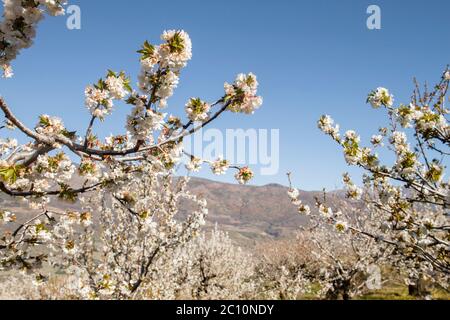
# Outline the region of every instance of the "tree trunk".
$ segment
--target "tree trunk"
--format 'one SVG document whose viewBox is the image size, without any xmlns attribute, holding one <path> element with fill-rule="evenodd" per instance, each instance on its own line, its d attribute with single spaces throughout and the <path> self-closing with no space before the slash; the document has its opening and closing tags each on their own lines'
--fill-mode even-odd
<svg viewBox="0 0 450 320">
<path fill-rule="evenodd" d="M 408 286 L 408 289 L 409 295 L 414 297 L 423 299 L 431 293 L 428 289 L 428 287 L 426 281 L 422 278 L 424 277 L 419 277 L 421 278 L 409 281 L 412 283 Z"/>
</svg>

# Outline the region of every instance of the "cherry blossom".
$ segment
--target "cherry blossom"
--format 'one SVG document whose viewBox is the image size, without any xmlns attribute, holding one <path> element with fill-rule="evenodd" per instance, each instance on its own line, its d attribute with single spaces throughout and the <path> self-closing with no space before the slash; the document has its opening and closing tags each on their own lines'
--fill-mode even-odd
<svg viewBox="0 0 450 320">
<path fill-rule="evenodd" d="M 204 225 L 208 210 L 206 201 L 188 191 L 188 178 L 176 177 L 176 170 L 184 156 L 192 158 L 187 167 L 192 172 L 200 171 L 202 163 L 208 163 L 216 174 L 223 174 L 229 169 L 236 170 L 238 181 L 247 183 L 254 176 L 250 169 L 235 166 L 223 158 L 213 161 L 201 159 L 194 155 L 186 155 L 183 140 L 211 123 L 228 110 L 251 113 L 261 106 L 262 100 L 257 94 L 256 75 L 238 75 L 233 94 L 225 94 L 212 103 L 193 98 L 186 105 L 185 114 L 177 115 L 162 112 L 177 86 L 183 69 L 192 57 L 192 43 L 188 34 L 182 30 L 169 30 L 163 32 L 159 46 L 145 41 L 139 53 L 141 66 L 137 87 L 133 89 L 132 80 L 122 71 L 108 70 L 103 78 L 87 86 L 84 93 L 85 105 L 89 113 L 85 130 L 68 129 L 61 118 L 44 114 L 39 117 L 34 127 L 30 127 L 17 117 L 4 98 L 0 98 L 0 107 L 5 117 L 0 130 L 15 129 L 29 139 L 21 145 L 13 138 L 0 138 L 0 191 L 26 204 L 32 216 L 26 218 L 14 208 L 5 208 L 0 211 L 0 269 L 5 270 L 24 270 L 34 276 L 31 282 L 42 284 L 49 278 L 43 272 L 49 268 L 64 268 L 71 283 L 67 292 L 84 299 L 134 298 L 145 297 L 154 280 L 156 267 L 175 256 L 200 234 L 200 228 Z M 11 64 L 22 50 L 32 45 L 38 23 L 46 11 L 51 15 L 63 15 L 66 1 L 50 0 L 4 0 L 4 19 L 0 25 L 0 64 L 6 77 L 12 76 Z M 116 105 L 125 105 L 130 108 L 124 121 L 125 133 L 101 137 L 95 132 L 97 123 L 113 113 Z M 57 211 L 51 204 L 57 201 L 68 202 L 70 209 Z M 190 203 L 187 214 L 180 216 L 180 205 Z M 233 293 L 234 287 L 229 288 L 229 296 Z"/>
</svg>

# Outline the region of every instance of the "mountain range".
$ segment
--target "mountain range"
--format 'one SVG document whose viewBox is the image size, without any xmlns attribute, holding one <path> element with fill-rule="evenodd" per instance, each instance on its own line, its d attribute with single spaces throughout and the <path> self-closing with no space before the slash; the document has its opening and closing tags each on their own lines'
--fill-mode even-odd
<svg viewBox="0 0 450 320">
<path fill-rule="evenodd" d="M 307 217 L 299 215 L 295 207 L 291 203 L 287 194 L 288 188 L 277 184 L 271 184 L 263 186 L 254 186 L 223 183 L 199 178 L 190 178 L 189 187 L 191 192 L 204 198 L 208 201 L 208 213 L 206 229 L 211 229 L 217 224 L 219 228 L 228 232 L 233 240 L 240 245 L 246 247 L 255 245 L 262 241 L 287 238 L 294 236 L 299 227 L 307 222 Z M 26 205 L 0 193 L 0 208 L 11 210 L 18 215 L 28 216 L 32 214 Z M 322 196 L 323 192 L 314 192 L 300 191 L 300 198 L 314 209 L 315 197 Z M 77 209 L 76 204 L 72 205 L 65 202 L 58 201 L 51 203 L 52 207 L 60 209 Z M 181 207 L 180 210 L 181 216 L 186 215 L 189 209 Z M 339 196 L 339 192 L 331 194 Z"/>
</svg>

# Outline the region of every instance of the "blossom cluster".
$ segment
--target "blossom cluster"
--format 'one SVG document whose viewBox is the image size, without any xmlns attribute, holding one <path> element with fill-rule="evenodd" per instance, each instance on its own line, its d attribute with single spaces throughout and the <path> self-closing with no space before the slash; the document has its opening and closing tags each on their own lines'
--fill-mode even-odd
<svg viewBox="0 0 450 320">
<path fill-rule="evenodd" d="M 12 222 L 14 222 L 16 220 L 16 216 L 10 212 L 8 211 L 0 211 L 0 223 L 2 224 L 6 224 Z"/>
<path fill-rule="evenodd" d="M 206 102 L 203 101 L 198 98 L 191 98 L 187 104 L 186 105 L 186 112 L 188 116 L 188 118 L 192 121 L 198 121 L 202 122 L 207 120 L 208 118 L 208 114 L 210 110 L 210 105 Z"/>
<path fill-rule="evenodd" d="M 298 212 L 305 215 L 309 215 L 311 212 L 311 208 L 307 205 L 304 204 L 300 199 L 300 192 L 298 189 L 294 188 L 290 188 L 288 192 L 288 195 L 291 201 L 294 206 L 298 207 Z"/>
<path fill-rule="evenodd" d="M 63 5 L 67 2 L 63 0 L 33 0 L 29 1 L 15 0 L 3 0 L 4 4 L 4 10 L 3 14 L 4 18 L 0 25 L 0 66 L 3 70 L 3 76 L 8 78 L 13 76 L 12 68 L 10 63 L 14 60 L 22 49 L 28 48 L 33 44 L 33 40 L 36 34 L 36 28 L 37 24 L 43 17 L 43 10 L 46 9 L 49 14 L 55 16 L 64 14 L 64 10 Z"/>
<path fill-rule="evenodd" d="M 245 184 L 247 183 L 253 178 L 254 174 L 252 170 L 248 167 L 243 167 L 245 168 L 241 168 L 236 174 L 235 177 L 237 181 L 241 184 Z"/>
<path fill-rule="evenodd" d="M 112 112 L 113 104 L 113 100 L 123 100 L 129 93 L 132 90 L 130 86 L 130 79 L 126 77 L 124 73 L 117 74 L 110 70 L 105 80 L 100 79 L 97 84 L 87 86 L 85 90 L 85 105 L 93 116 L 100 119 L 104 119 L 106 115 L 110 114 Z"/>
<path fill-rule="evenodd" d="M 247 75 L 243 74 L 239 74 L 233 84 L 225 83 L 225 94 L 226 92 L 225 100 L 230 101 L 228 109 L 233 112 L 239 113 L 252 114 L 262 105 L 263 101 L 262 97 L 257 96 L 258 83 L 257 79 L 255 75 L 251 73 Z"/>
<path fill-rule="evenodd" d="M 219 157 L 218 159 L 211 164 L 211 168 L 212 172 L 216 175 L 225 175 L 230 166 L 230 164 L 228 160 L 223 159 L 223 157 Z"/>
<path fill-rule="evenodd" d="M 146 103 L 147 97 L 143 96 L 139 96 L 138 94 L 134 93 L 132 97 L 133 104 L 134 106 L 131 112 L 127 117 L 126 128 L 135 140 L 142 140 L 144 141 L 148 139 L 152 142 L 154 132 L 160 130 L 164 127 L 166 123 L 165 118 L 168 114 L 153 110 L 147 108 Z"/>
<path fill-rule="evenodd" d="M 393 105 L 394 100 L 392 95 L 390 94 L 388 89 L 381 87 L 380 87 L 370 93 L 367 100 L 372 106 L 374 108 L 380 108 L 381 106 L 390 107 Z"/>
<path fill-rule="evenodd" d="M 171 97 L 175 88 L 179 85 L 179 75 L 182 68 L 186 67 L 187 63 L 192 57 L 192 44 L 189 36 L 184 30 L 167 30 L 161 35 L 161 39 L 165 42 L 159 46 L 155 46 L 146 41 L 139 52 L 141 55 L 141 72 L 139 78 L 139 88 L 144 94 L 149 95 L 152 103 L 157 103 L 160 108 L 165 108 L 167 105 L 167 99 Z"/>
<path fill-rule="evenodd" d="M 334 140 L 339 141 L 340 137 L 339 130 L 340 128 L 338 124 L 334 125 L 334 120 L 328 115 L 324 115 L 319 119 L 318 124 L 319 129 L 323 131 L 326 134 L 331 136 Z"/>
</svg>

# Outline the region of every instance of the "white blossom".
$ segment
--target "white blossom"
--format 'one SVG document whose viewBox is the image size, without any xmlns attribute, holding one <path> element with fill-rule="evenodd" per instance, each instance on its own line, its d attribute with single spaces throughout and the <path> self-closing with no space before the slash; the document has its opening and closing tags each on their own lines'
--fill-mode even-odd
<svg viewBox="0 0 450 320">
<path fill-rule="evenodd" d="M 373 108 L 378 108 L 382 106 L 382 105 L 388 107 L 392 107 L 394 100 L 393 101 L 393 96 L 390 94 L 388 89 L 381 87 L 379 87 L 374 91 L 369 94 L 368 99 L 367 101 L 371 104 Z"/>
<path fill-rule="evenodd" d="M 211 169 L 214 174 L 217 175 L 224 175 L 227 171 L 229 168 L 229 162 L 222 157 L 218 157 L 218 159 L 214 161 L 211 165 Z"/>
<path fill-rule="evenodd" d="M 254 173 L 253 172 L 250 168 L 246 167 L 243 168 L 242 168 L 236 173 L 235 177 L 237 181 L 241 184 L 246 184 L 254 177 Z"/>
<path fill-rule="evenodd" d="M 190 161 L 186 164 L 186 169 L 189 171 L 194 172 L 198 172 L 201 170 L 201 166 L 203 163 L 203 162 L 200 158 L 192 157 Z"/>
<path fill-rule="evenodd" d="M 210 110 L 210 106 L 207 102 L 202 101 L 198 98 L 191 98 L 187 104 L 186 103 L 185 109 L 189 119 L 192 121 L 198 121 L 203 122 L 207 120 L 209 115 L 208 115 Z"/>
<path fill-rule="evenodd" d="M 383 138 L 383 136 L 381 135 L 373 135 L 371 139 L 371 142 L 374 147 L 380 146 L 384 145 L 382 144 Z"/>
<path fill-rule="evenodd" d="M 233 84 L 224 83 L 224 86 L 226 94 L 226 98 L 229 103 L 229 110 L 233 112 L 239 112 L 247 114 L 252 114 L 262 105 L 263 101 L 262 97 L 257 96 L 258 82 L 256 77 L 252 72 L 247 75 L 243 74 L 239 74 Z"/>
</svg>

